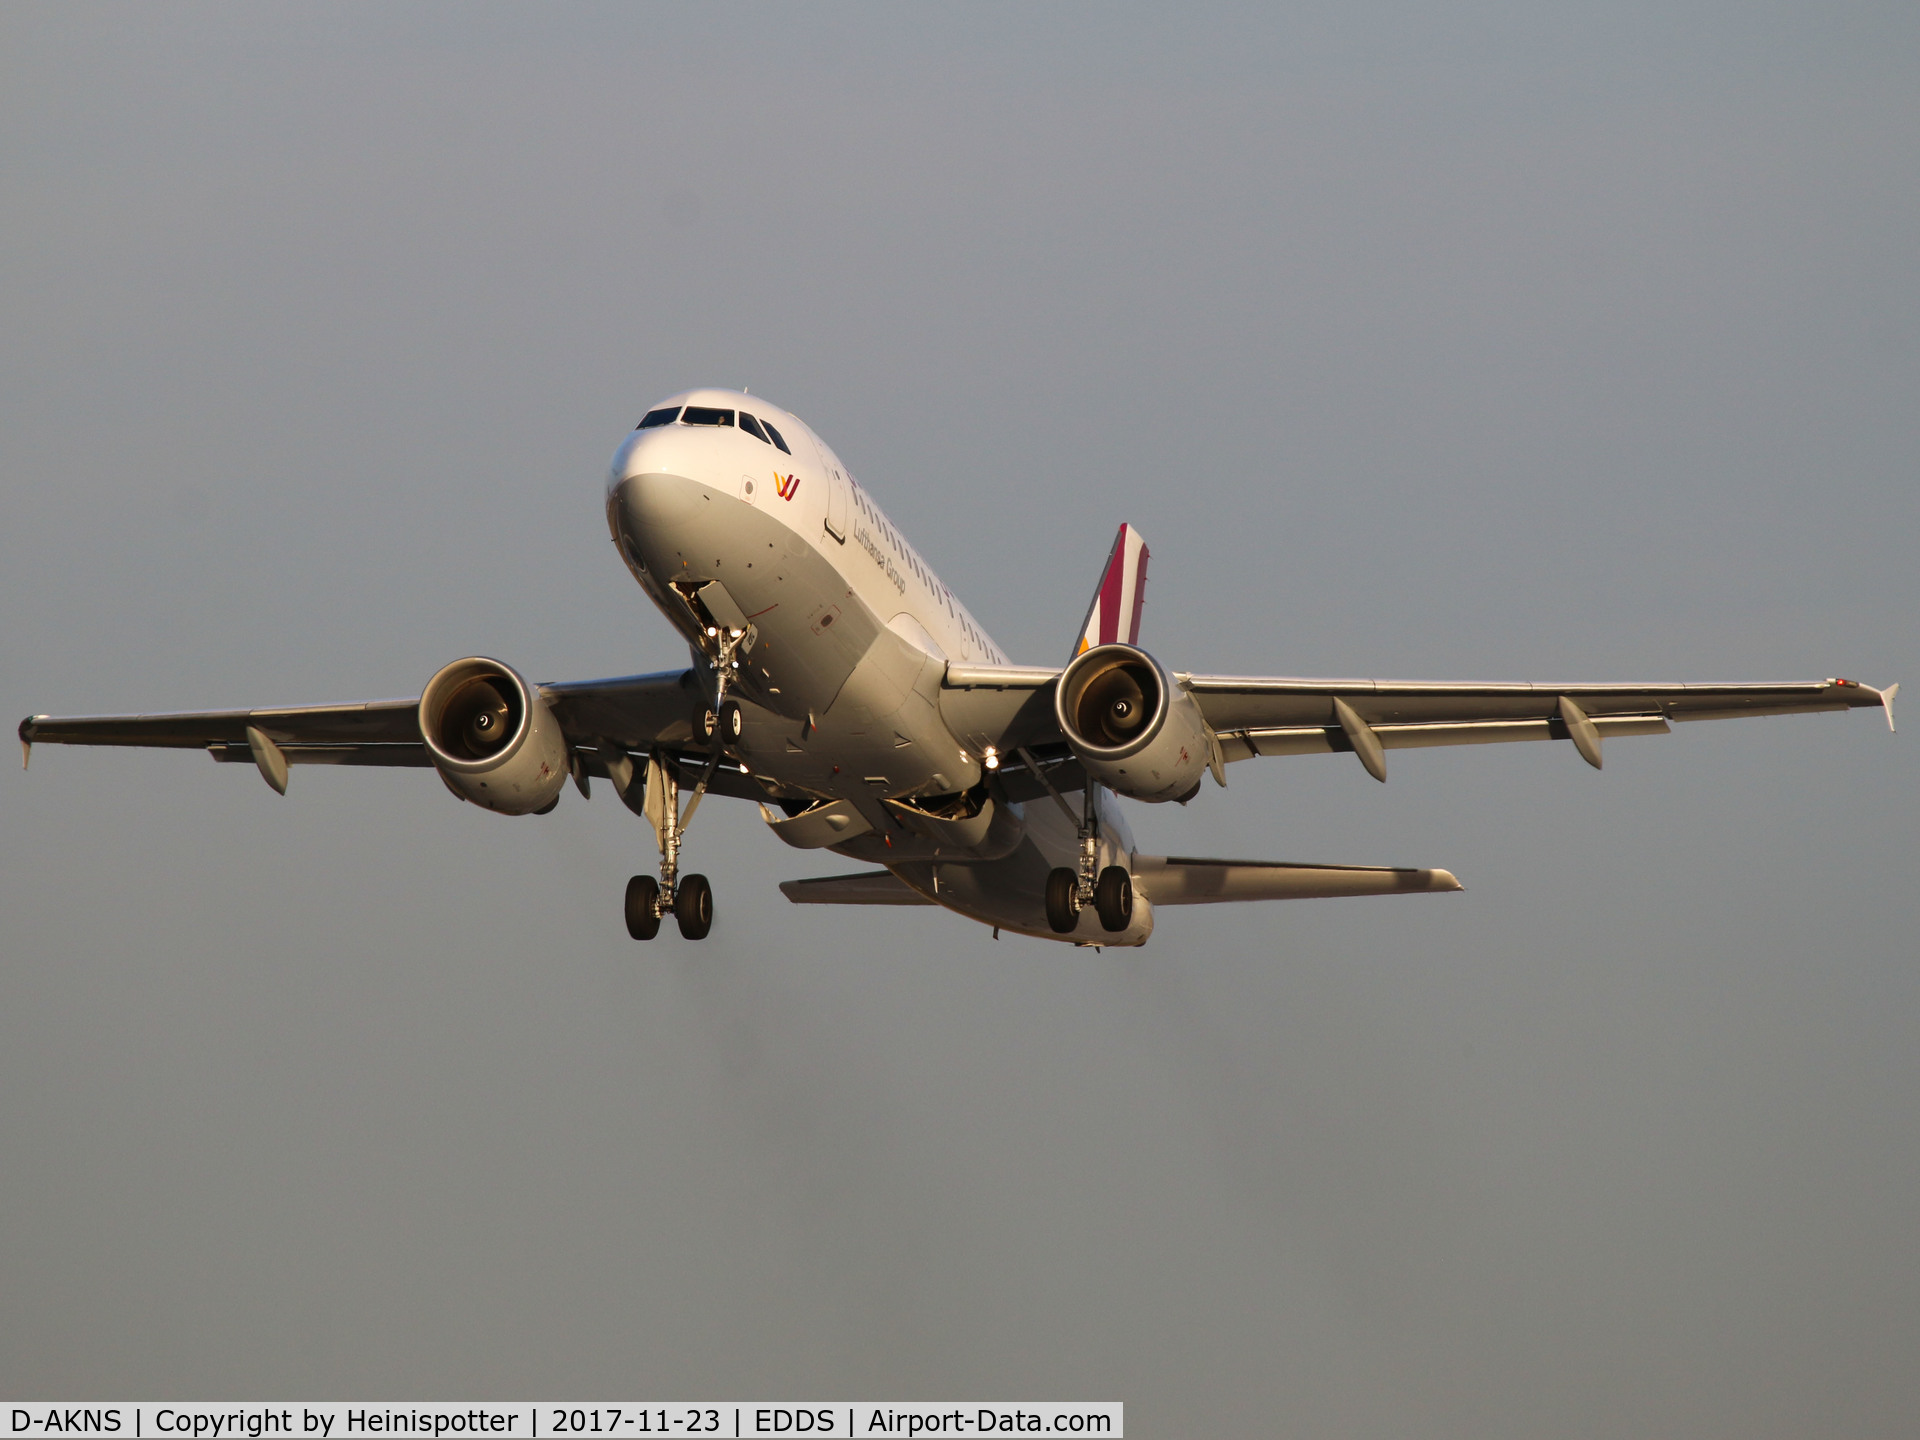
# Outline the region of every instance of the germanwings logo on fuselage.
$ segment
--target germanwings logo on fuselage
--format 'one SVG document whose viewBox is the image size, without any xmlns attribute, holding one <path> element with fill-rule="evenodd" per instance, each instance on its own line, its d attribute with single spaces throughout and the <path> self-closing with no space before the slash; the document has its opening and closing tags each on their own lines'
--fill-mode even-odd
<svg viewBox="0 0 1920 1440">
<path fill-rule="evenodd" d="M 797 473 L 782 476 L 775 472 L 776 490 L 780 498 L 791 501 L 797 492 L 800 481 Z"/>
</svg>

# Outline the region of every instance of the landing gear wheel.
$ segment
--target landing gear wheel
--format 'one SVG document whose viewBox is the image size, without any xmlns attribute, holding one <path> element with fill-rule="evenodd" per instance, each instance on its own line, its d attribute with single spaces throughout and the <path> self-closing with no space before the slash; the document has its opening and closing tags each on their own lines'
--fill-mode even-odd
<svg viewBox="0 0 1920 1440">
<path fill-rule="evenodd" d="M 1095 888 L 1095 907 L 1103 929 L 1110 933 L 1124 931 L 1132 921 L 1134 898 L 1130 872 L 1124 867 L 1116 865 L 1104 868 L 1098 876 Z"/>
<path fill-rule="evenodd" d="M 706 877 L 697 873 L 686 876 L 679 881 L 675 891 L 674 911 L 682 936 L 687 939 L 695 941 L 705 938 L 710 930 L 713 917 L 713 904 L 711 887 Z"/>
<path fill-rule="evenodd" d="M 1079 907 L 1077 897 L 1078 876 L 1074 870 L 1064 867 L 1056 867 L 1048 874 L 1045 890 L 1045 908 L 1049 925 L 1055 933 L 1064 934 L 1070 933 L 1077 927 Z"/>
<path fill-rule="evenodd" d="M 638 875 L 631 878 L 627 884 L 625 900 L 625 917 L 630 936 L 638 942 L 653 939 L 659 931 L 661 920 L 658 907 L 659 886 L 651 876 Z"/>
<path fill-rule="evenodd" d="M 722 704 L 718 713 L 718 734 L 724 746 L 738 743 L 744 734 L 744 717 L 741 707 L 737 702 L 730 700 Z"/>
</svg>

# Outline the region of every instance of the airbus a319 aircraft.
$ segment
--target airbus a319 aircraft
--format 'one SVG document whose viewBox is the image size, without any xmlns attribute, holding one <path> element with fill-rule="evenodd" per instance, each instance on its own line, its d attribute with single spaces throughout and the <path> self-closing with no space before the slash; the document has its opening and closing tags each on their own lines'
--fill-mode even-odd
<svg viewBox="0 0 1920 1440">
<path fill-rule="evenodd" d="M 627 882 L 624 919 L 634 940 L 653 939 L 668 913 L 690 941 L 710 933 L 714 896 L 706 876 L 680 871 L 687 827 L 705 794 L 754 799 L 773 834 L 798 849 L 827 849 L 876 869 L 781 884 L 797 904 L 942 906 L 992 927 L 1082 945 L 1142 946 L 1153 932 L 1156 907 L 1289 898 L 1438 893 L 1462 888 L 1449 871 L 1141 854 L 1114 797 L 1184 804 L 1234 763 L 1256 757 L 1344 751 L 1381 782 L 1392 749 L 1556 739 L 1597 770 L 1608 738 L 1666 733 L 1672 722 L 1872 707 L 1890 710 L 1894 694 L 1841 678 L 1797 683 L 1539 684 L 1226 677 L 1173 671 L 1138 645 L 1149 550 L 1136 530 L 1122 525 L 1066 665 L 1015 666 L 837 458 L 798 417 L 742 392 L 702 389 L 673 396 L 649 411 L 614 453 L 604 498 L 611 540 L 641 588 L 690 645 L 686 670 L 538 685 L 497 659 L 460 658 L 432 675 L 418 699 L 199 713 L 30 719 L 20 725 L 24 760 L 34 743 L 205 748 L 217 761 L 250 763 L 282 795 L 292 766 L 317 763 L 432 768 L 457 798 L 506 816 L 551 813 L 570 778 L 584 798 L 599 778 L 655 832 L 659 871 Z"/>
</svg>

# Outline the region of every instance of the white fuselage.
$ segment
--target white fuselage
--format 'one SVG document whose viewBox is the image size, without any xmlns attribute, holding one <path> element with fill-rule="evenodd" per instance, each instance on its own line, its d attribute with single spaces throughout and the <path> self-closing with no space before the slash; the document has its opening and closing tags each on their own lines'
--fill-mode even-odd
<svg viewBox="0 0 1920 1440">
<path fill-rule="evenodd" d="M 776 799 L 844 802 L 866 820 L 866 832 L 831 849 L 888 867 L 917 890 L 979 920 L 1048 937 L 1041 898 L 1047 868 L 1075 860 L 1076 831 L 1052 800 L 1002 806 L 992 839 L 961 845 L 901 822 L 901 806 L 974 791 L 986 773 L 983 756 L 953 734 L 941 714 L 941 684 L 948 664 L 1003 666 L 1012 663 L 832 452 L 798 417 L 742 392 L 697 389 L 663 400 L 658 408 L 726 413 L 730 424 L 663 423 L 633 431 L 614 454 L 606 491 L 610 531 L 632 573 L 670 621 L 686 636 L 712 694 L 716 633 L 743 622 L 749 633 L 729 674 L 729 696 L 741 702 L 746 729 L 733 749 Z M 1112 798 L 1101 794 L 1102 863 L 1127 863 L 1132 842 Z M 1129 931 L 1109 935 L 1085 915 L 1086 940 L 1138 945 L 1151 930 L 1151 908 L 1144 905 Z M 739 416 L 770 423 L 787 448 L 757 437 Z"/>
</svg>

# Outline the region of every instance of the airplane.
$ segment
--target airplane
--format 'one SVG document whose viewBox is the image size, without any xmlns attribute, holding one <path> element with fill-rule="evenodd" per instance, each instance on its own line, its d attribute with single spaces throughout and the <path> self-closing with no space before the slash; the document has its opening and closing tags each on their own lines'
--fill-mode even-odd
<svg viewBox="0 0 1920 1440">
<path fill-rule="evenodd" d="M 828 850 L 875 869 L 780 884 L 795 904 L 940 906 L 1001 931 L 1086 946 L 1146 944 L 1159 907 L 1292 898 L 1446 893 L 1463 888 L 1449 871 L 1142 854 L 1116 799 L 1185 803 L 1239 760 L 1343 752 L 1384 783 L 1391 749 L 1557 739 L 1597 770 L 1609 738 L 1668 733 L 1672 722 L 1881 707 L 1891 730 L 1896 684 L 1881 690 L 1843 678 L 1794 683 L 1536 684 L 1214 676 L 1173 671 L 1138 644 L 1149 550 L 1136 528 L 1122 524 L 1074 646 L 1063 666 L 1015 666 L 835 454 L 800 418 L 744 391 L 696 388 L 653 406 L 614 451 L 604 497 L 609 536 L 635 581 L 689 644 L 688 669 L 541 685 L 492 657 L 460 658 L 438 670 L 415 699 L 193 713 L 24 719 L 23 766 L 36 743 L 204 748 L 219 762 L 249 763 L 283 796 L 296 764 L 431 767 L 456 798 L 502 816 L 551 813 L 570 779 L 584 798 L 599 778 L 654 830 L 659 872 L 628 880 L 623 913 L 632 939 L 652 940 L 670 913 L 686 940 L 706 938 L 715 913 L 709 880 L 679 871 L 687 827 L 707 793 L 757 801 L 766 825 L 789 846 Z"/>
</svg>

